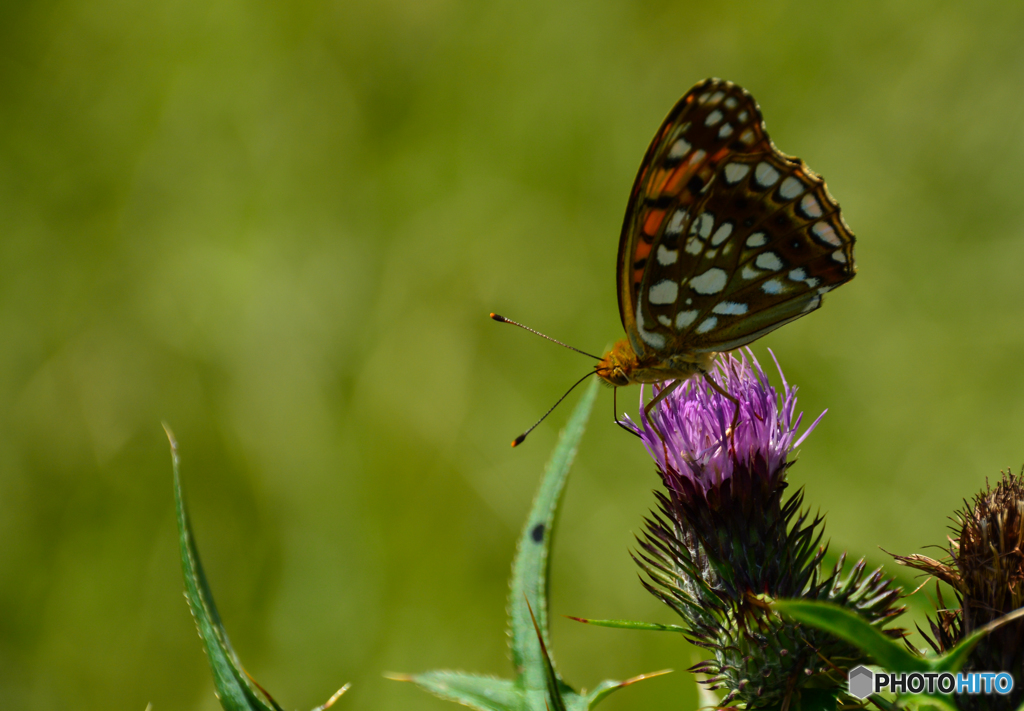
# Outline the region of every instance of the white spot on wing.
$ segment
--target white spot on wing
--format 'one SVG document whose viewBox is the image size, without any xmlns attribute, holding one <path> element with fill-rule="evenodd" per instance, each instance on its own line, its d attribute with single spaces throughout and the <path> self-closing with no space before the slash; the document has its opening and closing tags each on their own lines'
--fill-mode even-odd
<svg viewBox="0 0 1024 711">
<path fill-rule="evenodd" d="M 665 228 L 665 235 L 678 235 L 682 232 L 684 223 L 687 218 L 688 214 L 685 209 L 678 209 L 673 214 Z"/>
<path fill-rule="evenodd" d="M 699 312 L 696 310 L 681 311 L 677 314 L 675 324 L 677 330 L 681 330 L 686 327 L 692 324 L 696 318 Z"/>
<path fill-rule="evenodd" d="M 695 255 L 700 254 L 703 249 L 703 244 L 695 237 L 689 237 L 685 246 L 685 250 L 688 254 Z"/>
<path fill-rule="evenodd" d="M 815 309 L 820 305 L 821 301 L 820 295 L 816 297 L 812 298 L 802 310 L 801 313 L 804 314 L 809 312 Z"/>
<path fill-rule="evenodd" d="M 749 248 L 754 248 L 764 246 L 767 242 L 767 238 L 765 232 L 757 232 L 750 235 L 746 241 L 746 246 Z"/>
<path fill-rule="evenodd" d="M 805 187 L 803 183 L 793 176 L 789 176 L 781 183 L 779 190 L 779 195 L 785 200 L 791 200 L 795 198 L 803 192 Z"/>
<path fill-rule="evenodd" d="M 717 103 L 721 101 L 725 96 L 724 92 L 718 91 L 713 94 L 710 99 L 708 103 Z"/>
<path fill-rule="evenodd" d="M 845 264 L 847 260 L 845 253 L 841 250 L 836 250 L 832 255 L 832 259 L 837 262 Z"/>
<path fill-rule="evenodd" d="M 661 266 L 669 266 L 677 262 L 679 254 L 677 250 L 669 250 L 663 245 L 659 245 L 656 255 L 657 261 Z"/>
<path fill-rule="evenodd" d="M 805 280 L 806 285 L 810 288 L 815 288 L 820 283 L 818 279 L 813 277 Z"/>
<path fill-rule="evenodd" d="M 692 146 L 685 138 L 679 137 L 673 144 L 669 152 L 668 157 L 672 159 L 679 159 L 686 155 L 691 150 Z"/>
<path fill-rule="evenodd" d="M 726 99 L 724 103 L 727 108 L 731 110 L 737 108 L 738 102 L 735 97 L 730 96 Z"/>
<path fill-rule="evenodd" d="M 707 332 L 715 328 L 717 324 L 718 320 L 716 316 L 711 316 L 703 321 L 697 328 L 696 331 L 697 333 L 702 334 Z"/>
<path fill-rule="evenodd" d="M 696 228 L 697 232 L 702 239 L 706 239 L 711 233 L 712 229 L 714 226 L 715 217 L 713 213 L 705 212 L 701 214 L 696 223 Z"/>
<path fill-rule="evenodd" d="M 755 168 L 755 180 L 762 187 L 767 188 L 773 185 L 778 181 L 780 174 L 776 169 L 766 162 L 761 161 Z"/>
<path fill-rule="evenodd" d="M 748 128 L 740 135 L 739 140 L 746 145 L 751 145 L 755 139 L 755 135 L 752 129 Z"/>
<path fill-rule="evenodd" d="M 788 278 L 793 281 L 800 282 L 804 281 L 806 278 L 806 271 L 802 268 L 797 268 L 790 271 L 788 275 Z"/>
<path fill-rule="evenodd" d="M 727 220 L 715 232 L 710 241 L 711 245 L 717 247 L 723 243 L 731 234 L 733 230 L 733 224 Z"/>
<path fill-rule="evenodd" d="M 690 282 L 690 287 L 699 294 L 715 294 L 721 292 L 727 281 L 727 273 L 721 268 L 714 267 L 693 278 Z"/>
<path fill-rule="evenodd" d="M 719 123 L 723 119 L 723 115 L 721 111 L 716 109 L 710 113 L 707 117 L 705 121 L 705 126 L 711 127 Z"/>
<path fill-rule="evenodd" d="M 727 122 L 720 129 L 718 133 L 718 138 L 722 139 L 726 138 L 733 133 L 733 129 L 732 125 Z"/>
<path fill-rule="evenodd" d="M 725 166 L 724 171 L 725 179 L 728 184 L 736 184 L 741 180 L 749 173 L 750 169 L 748 165 L 737 163 L 730 163 Z"/>
<path fill-rule="evenodd" d="M 762 284 L 762 289 L 765 293 L 773 295 L 781 293 L 786 290 L 784 286 L 778 279 L 770 279 Z"/>
<path fill-rule="evenodd" d="M 783 268 L 783 264 L 780 258 L 773 252 L 768 251 L 758 255 L 755 260 L 755 264 L 758 268 L 770 271 L 777 271 Z"/>
<path fill-rule="evenodd" d="M 738 115 L 738 118 L 740 122 L 745 122 L 749 119 L 749 115 L 748 111 L 744 110 Z"/>
<path fill-rule="evenodd" d="M 713 313 L 724 315 L 741 315 L 746 313 L 748 309 L 747 304 L 729 301 L 717 303 L 713 309 L 712 308 Z"/>
<path fill-rule="evenodd" d="M 812 228 L 813 235 L 821 242 L 827 245 L 837 247 L 842 245 L 841 241 L 830 224 L 826 222 L 817 222 Z"/>
<path fill-rule="evenodd" d="M 643 341 L 653 348 L 660 349 L 664 347 L 666 340 L 662 334 L 653 333 L 645 330 L 644 327 L 642 308 L 638 303 L 636 314 L 636 322 L 638 333 Z"/>
<path fill-rule="evenodd" d="M 760 271 L 755 269 L 752 266 L 746 265 L 740 275 L 746 280 L 750 280 L 756 277 L 760 274 Z"/>
<path fill-rule="evenodd" d="M 819 217 L 823 214 L 821 206 L 812 194 L 808 194 L 800 201 L 800 208 L 804 215 L 811 219 Z"/>
<path fill-rule="evenodd" d="M 648 293 L 649 303 L 661 305 L 674 303 L 678 295 L 678 291 L 679 285 L 675 282 L 667 279 L 660 281 L 651 287 Z"/>
<path fill-rule="evenodd" d="M 665 315 L 658 315 L 657 320 L 662 324 L 667 327 L 671 327 L 672 323 L 671 319 Z"/>
</svg>

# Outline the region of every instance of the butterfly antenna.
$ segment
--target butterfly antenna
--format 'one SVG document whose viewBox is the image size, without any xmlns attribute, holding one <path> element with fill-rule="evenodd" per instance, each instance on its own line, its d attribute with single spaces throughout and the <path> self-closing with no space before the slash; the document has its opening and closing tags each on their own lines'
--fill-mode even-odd
<svg viewBox="0 0 1024 711">
<path fill-rule="evenodd" d="M 512 324 L 564 347 L 594 359 L 597 360 L 602 360 L 601 358 L 564 343 L 526 326 L 497 314 L 491 313 L 489 317 L 498 322 Z"/>
<path fill-rule="evenodd" d="M 597 370 L 589 372 L 572 385 L 538 421 L 514 440 L 511 445 L 513 448 L 521 444 L 525 439 L 559 404 L 579 385 L 589 376 L 596 374 Z"/>
</svg>

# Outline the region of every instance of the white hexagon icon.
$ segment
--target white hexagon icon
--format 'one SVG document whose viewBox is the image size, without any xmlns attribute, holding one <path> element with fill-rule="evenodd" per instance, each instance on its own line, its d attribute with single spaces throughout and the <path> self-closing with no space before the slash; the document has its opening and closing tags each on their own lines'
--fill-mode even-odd
<svg viewBox="0 0 1024 711">
<path fill-rule="evenodd" d="M 850 694 L 855 697 L 862 700 L 873 694 L 873 672 L 865 666 L 861 665 L 850 670 L 848 677 L 848 689 Z"/>
</svg>

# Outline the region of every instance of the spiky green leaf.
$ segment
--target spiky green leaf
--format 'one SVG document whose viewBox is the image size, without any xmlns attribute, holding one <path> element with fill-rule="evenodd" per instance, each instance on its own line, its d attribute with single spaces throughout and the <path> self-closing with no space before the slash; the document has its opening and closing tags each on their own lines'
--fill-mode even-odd
<svg viewBox="0 0 1024 711">
<path fill-rule="evenodd" d="M 973 632 L 945 654 L 936 659 L 936 669 L 940 671 L 947 671 L 954 672 L 959 671 L 966 662 L 970 653 L 983 638 L 1000 627 L 1024 616 L 1024 607 L 999 618 Z"/>
<path fill-rule="evenodd" d="M 952 667 L 949 654 L 933 658 L 927 658 L 916 656 L 894 640 L 885 636 L 881 631 L 850 610 L 829 603 L 785 600 L 772 603 L 776 609 L 800 622 L 826 631 L 856 646 L 871 656 L 874 662 L 887 672 L 901 671 L 910 672 L 956 671 L 963 665 L 963 657 Z M 957 707 L 950 696 L 937 692 L 899 695 L 902 704 L 910 706 L 932 706 L 948 711 L 957 711 Z"/>
<path fill-rule="evenodd" d="M 400 681 L 409 681 L 441 698 L 452 701 L 480 711 L 526 711 L 528 707 L 523 689 L 515 682 L 496 678 L 449 671 L 433 671 L 414 675 L 393 675 L 388 677 Z"/>
<path fill-rule="evenodd" d="M 232 647 L 219 615 L 201 563 L 183 496 L 179 470 L 180 462 L 177 443 L 172 432 L 165 423 L 164 428 L 171 447 L 175 501 L 179 534 L 180 553 L 188 603 L 202 641 L 212 670 L 217 697 L 225 711 L 283 711 L 272 697 L 245 671 Z M 350 688 L 347 683 L 314 711 L 326 711 Z"/>
<path fill-rule="evenodd" d="M 594 626 L 621 629 L 648 631 L 663 631 L 681 633 L 686 633 L 688 628 L 678 625 L 655 623 L 627 620 L 603 620 L 574 617 L 569 616 L 569 619 Z"/>
<path fill-rule="evenodd" d="M 186 590 L 186 597 L 212 670 L 217 697 L 225 711 L 282 711 L 281 707 L 244 670 L 231 645 L 220 618 L 200 560 L 183 497 L 179 471 L 179 456 L 176 442 L 171 431 L 165 426 L 171 447 L 175 498 L 179 536 L 180 553 Z"/>
<path fill-rule="evenodd" d="M 548 638 L 548 612 L 547 608 L 550 553 L 556 516 L 567 478 L 598 391 L 596 379 L 585 391 L 568 422 L 548 463 L 539 489 L 517 546 L 517 553 L 513 567 L 509 599 L 510 648 L 516 670 L 527 690 L 540 690 L 546 688 L 546 665 L 541 650 L 541 642 L 551 645 Z M 539 638 L 534 629 L 533 614 L 541 634 Z"/>
<path fill-rule="evenodd" d="M 889 671 L 932 671 L 930 661 L 910 653 L 902 644 L 887 636 L 880 630 L 850 610 L 831 603 L 796 600 L 774 600 L 773 605 L 776 609 L 798 621 L 826 631 L 866 652 L 879 665 Z"/>
<path fill-rule="evenodd" d="M 516 675 L 515 681 L 446 671 L 437 671 L 414 675 L 391 676 L 395 680 L 409 681 L 434 694 L 481 711 L 588 711 L 613 691 L 636 682 L 665 672 L 643 675 L 624 681 L 604 681 L 589 694 L 578 694 L 561 679 L 549 654 L 547 599 L 550 553 L 558 509 L 568 474 L 598 390 L 595 380 L 581 397 L 549 461 L 518 545 L 510 586 L 509 605 L 510 644 Z"/>
</svg>

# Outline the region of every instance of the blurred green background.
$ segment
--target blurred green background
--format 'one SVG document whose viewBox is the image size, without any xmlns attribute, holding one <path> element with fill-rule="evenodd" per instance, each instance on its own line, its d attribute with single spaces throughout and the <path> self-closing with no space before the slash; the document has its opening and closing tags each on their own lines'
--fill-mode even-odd
<svg viewBox="0 0 1024 711">
<path fill-rule="evenodd" d="M 614 288 L 615 252 L 626 198 L 647 143 L 673 103 L 700 78 L 718 75 L 742 84 L 759 100 L 775 143 L 825 176 L 858 238 L 859 277 L 827 298 L 825 308 L 759 341 L 777 353 L 809 416 L 830 409 L 790 476 L 827 515 L 831 546 L 884 562 L 878 546 L 906 554 L 945 540 L 947 515 L 1003 468 L 1024 464 L 1024 200 L 1024 7 L 1016 3 L 465 2 L 441 0 L 159 3 L 59 0 L 2 3 L 0 22 L 0 708 L 216 709 L 210 675 L 181 592 L 164 419 L 177 433 L 198 542 L 228 630 L 248 670 L 288 708 L 312 708 L 347 680 L 355 685 L 336 709 L 454 709 L 380 673 L 452 668 L 507 676 L 503 600 L 514 544 L 547 455 L 572 406 L 562 407 L 516 452 L 507 444 L 589 368 L 591 361 L 486 319 L 492 309 L 594 352 L 622 336 Z M 553 559 L 553 636 L 559 667 L 575 687 L 667 667 L 685 669 L 700 657 L 678 638 L 581 627 L 558 614 L 674 621 L 639 584 L 629 555 L 657 479 L 638 443 L 611 424 L 611 391 L 601 395 L 568 489 Z M 602 708 L 693 708 L 693 678 L 681 672 L 618 693 Z M 635 404 L 636 388 L 620 392 L 619 406 Z"/>
</svg>

